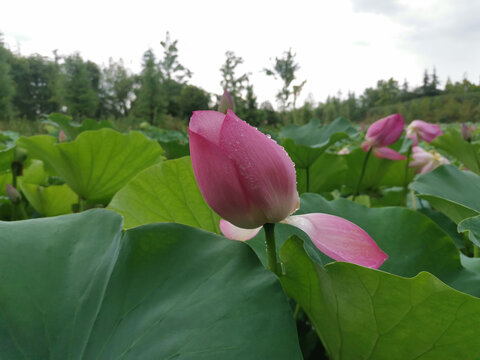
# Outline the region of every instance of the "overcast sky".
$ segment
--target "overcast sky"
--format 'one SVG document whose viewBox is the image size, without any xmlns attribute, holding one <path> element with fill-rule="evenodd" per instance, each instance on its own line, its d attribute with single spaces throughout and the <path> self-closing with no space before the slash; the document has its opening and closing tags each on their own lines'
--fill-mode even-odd
<svg viewBox="0 0 480 360">
<path fill-rule="evenodd" d="M 225 60 L 225 52 L 231 50 L 244 59 L 244 64 L 238 67 L 238 73 L 248 72 L 259 102 L 270 99 L 274 104 L 274 96 L 282 84 L 261 72 L 263 68 L 270 67 L 274 59 L 291 47 L 300 66 L 295 84 L 307 79 L 301 100 L 310 95 L 315 101 L 325 101 L 326 97 L 341 91 L 344 97 L 350 89 L 360 95 L 366 87 L 375 86 L 377 80 L 393 77 L 402 83 L 405 78 L 413 86 L 420 85 L 425 68 L 436 68 L 443 86 L 448 76 L 453 80 L 461 80 L 465 73 L 471 81 L 478 83 L 480 78 L 480 0 L 297 0 L 293 1 L 247 0 L 231 2 L 223 0 L 179 0 L 157 1 L 86 0 L 82 1 L 56 0 L 3 0 L 0 12 L 0 29 L 9 48 L 24 55 L 35 53 L 51 57 L 54 49 L 64 56 L 79 51 L 83 58 L 106 65 L 110 56 L 115 60 L 122 58 L 132 71 L 139 72 L 143 53 L 151 47 L 159 57 L 163 53 L 160 44 L 168 30 L 172 39 L 178 39 L 179 61 L 193 72 L 191 83 L 214 93 L 221 93 L 219 69 Z"/>
</svg>

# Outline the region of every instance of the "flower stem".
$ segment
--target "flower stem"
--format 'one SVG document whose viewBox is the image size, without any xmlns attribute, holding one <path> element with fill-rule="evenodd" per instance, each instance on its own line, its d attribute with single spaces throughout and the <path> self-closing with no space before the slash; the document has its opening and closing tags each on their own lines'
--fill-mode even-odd
<svg viewBox="0 0 480 360">
<path fill-rule="evenodd" d="M 84 199 L 80 196 L 78 198 L 78 212 L 83 212 L 85 209 L 85 203 Z"/>
<path fill-rule="evenodd" d="M 263 226 L 265 231 L 266 243 L 267 259 L 268 267 L 272 272 L 279 276 L 277 260 L 276 247 L 275 240 L 274 227 L 275 223 L 267 223 Z"/>
<path fill-rule="evenodd" d="M 410 158 L 412 151 L 412 146 L 409 146 L 407 153 L 406 160 L 405 170 L 404 181 L 404 194 L 402 202 L 403 207 L 404 205 L 405 207 L 407 202 L 408 188 L 408 172 L 409 168 L 408 166 Z"/>
<path fill-rule="evenodd" d="M 367 153 L 364 159 L 361 172 L 357 185 L 355 192 L 353 196 L 353 202 L 357 196 L 358 196 L 360 188 L 365 172 L 367 163 L 370 155 L 372 151 L 372 148 L 370 148 L 370 149 Z"/>
<path fill-rule="evenodd" d="M 473 244 L 473 257 L 475 258 L 479 258 L 480 256 L 480 249 L 477 245 Z"/>
<path fill-rule="evenodd" d="M 297 302 L 295 309 L 294 314 L 293 316 L 295 321 L 297 320 L 300 309 L 300 306 Z"/>
</svg>

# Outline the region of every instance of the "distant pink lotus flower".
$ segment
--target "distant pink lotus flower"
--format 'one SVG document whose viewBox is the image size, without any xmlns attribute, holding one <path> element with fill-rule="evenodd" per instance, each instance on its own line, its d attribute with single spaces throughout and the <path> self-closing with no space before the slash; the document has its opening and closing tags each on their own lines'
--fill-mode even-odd
<svg viewBox="0 0 480 360">
<path fill-rule="evenodd" d="M 10 184 L 6 184 L 6 194 L 9 200 L 14 204 L 19 204 L 21 200 L 21 196 L 17 189 L 11 185 Z"/>
<path fill-rule="evenodd" d="M 60 130 L 58 137 L 59 144 L 60 143 L 62 143 L 67 141 L 67 138 L 65 132 L 62 130 Z"/>
<path fill-rule="evenodd" d="M 394 150 L 386 147 L 396 142 L 400 137 L 404 128 L 404 122 L 402 116 L 399 114 L 394 114 L 374 122 L 368 129 L 365 137 L 365 141 L 363 142 L 361 147 L 363 151 L 368 152 L 371 148 L 375 156 L 379 158 L 384 158 L 394 160 L 404 160 L 405 157 Z"/>
<path fill-rule="evenodd" d="M 412 151 L 413 151 L 412 158 L 413 156 L 413 161 L 410 162 L 408 166 L 414 168 L 415 168 L 415 173 L 423 174 L 433 170 L 439 166 L 443 164 L 449 164 L 449 160 L 442 156 L 437 152 L 433 150 L 427 151 L 422 148 L 418 146 L 414 146 Z"/>
<path fill-rule="evenodd" d="M 412 139 L 414 146 L 418 145 L 418 136 L 424 141 L 429 143 L 439 136 L 442 135 L 442 131 L 439 125 L 435 124 L 431 124 L 421 120 L 413 120 L 407 127 L 407 133 L 406 137 Z"/>
<path fill-rule="evenodd" d="M 345 147 L 341 149 L 336 153 L 339 155 L 346 155 L 350 154 L 350 151 L 348 147 Z"/>
<path fill-rule="evenodd" d="M 228 110 L 226 115 L 213 111 L 196 111 L 192 116 L 189 127 L 190 151 L 194 173 L 201 193 L 210 207 L 222 217 L 220 227 L 224 235 L 232 239 L 245 241 L 256 235 L 262 226 L 267 223 L 284 222 L 298 227 L 308 234 L 317 247 L 335 260 L 346 261 L 369 267 L 378 268 L 388 257 L 366 232 L 356 225 L 339 217 L 324 214 L 290 215 L 298 209 L 299 203 L 294 164 L 284 149 L 274 141 L 236 116 L 232 111 Z"/>
<path fill-rule="evenodd" d="M 472 140 L 473 133 L 472 133 L 475 129 L 475 127 L 473 126 L 468 126 L 467 124 L 463 123 L 462 122 L 462 127 L 461 131 L 462 137 L 463 139 L 469 142 Z"/>
</svg>

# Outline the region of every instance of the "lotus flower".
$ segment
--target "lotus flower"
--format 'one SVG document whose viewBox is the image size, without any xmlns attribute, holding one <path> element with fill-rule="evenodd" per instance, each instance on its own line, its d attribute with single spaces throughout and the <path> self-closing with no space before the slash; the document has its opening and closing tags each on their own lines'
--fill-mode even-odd
<svg viewBox="0 0 480 360">
<path fill-rule="evenodd" d="M 433 170 L 439 166 L 443 164 L 449 164 L 449 160 L 442 156 L 437 152 L 433 150 L 427 151 L 422 148 L 416 145 L 413 149 L 413 153 L 412 155 L 413 159 L 408 166 L 414 168 L 416 173 L 423 174 Z"/>
<path fill-rule="evenodd" d="M 391 149 L 386 147 L 396 142 L 402 134 L 404 127 L 404 122 L 402 116 L 399 114 L 394 114 L 375 122 L 368 128 L 365 138 L 365 142 L 362 143 L 362 150 L 366 152 L 372 149 L 375 156 L 379 158 L 384 158 L 394 160 L 404 160 L 406 157 Z"/>
<path fill-rule="evenodd" d="M 264 224 L 269 223 L 284 222 L 298 227 L 308 234 L 317 247 L 336 260 L 352 262 L 364 266 L 378 268 L 388 257 L 377 245 L 368 234 L 356 225 L 342 218 L 325 214 L 290 215 L 298 209 L 299 201 L 294 164 L 284 149 L 274 141 L 236 116 L 232 111 L 228 110 L 227 115 L 213 111 L 196 111 L 192 116 L 189 127 L 190 151 L 194 173 L 200 190 L 208 205 L 223 218 L 220 222 L 220 228 L 224 235 L 232 239 L 245 241 L 255 236 Z"/>
<path fill-rule="evenodd" d="M 462 137 L 463 139 L 469 142 L 471 142 L 473 134 L 472 132 L 475 130 L 475 126 L 469 126 L 464 123 L 462 123 L 462 127 L 461 131 Z"/>
<path fill-rule="evenodd" d="M 442 135 L 442 131 L 439 125 L 431 124 L 421 120 L 414 120 L 408 125 L 407 129 L 407 133 L 406 137 L 412 139 L 414 146 L 418 145 L 418 137 L 425 141 L 429 143 L 439 136 Z"/>
</svg>

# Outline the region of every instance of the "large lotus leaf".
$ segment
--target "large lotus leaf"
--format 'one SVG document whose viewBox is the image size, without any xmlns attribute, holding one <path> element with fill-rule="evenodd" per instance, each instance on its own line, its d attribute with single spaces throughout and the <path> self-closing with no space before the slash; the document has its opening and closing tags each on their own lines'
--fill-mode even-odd
<svg viewBox="0 0 480 360">
<path fill-rule="evenodd" d="M 441 212 L 436 210 L 424 207 L 426 208 L 422 208 L 416 209 L 427 216 L 443 229 L 452 239 L 456 243 L 457 248 L 461 249 L 465 248 L 465 241 L 463 235 L 457 231 L 457 225 L 449 218 Z"/>
<path fill-rule="evenodd" d="M 4 173 L 10 171 L 11 169 L 11 165 L 15 157 L 15 146 L 13 145 L 5 145 L 0 143 L 0 173 Z"/>
<path fill-rule="evenodd" d="M 45 171 L 43 162 L 40 160 L 32 159 L 27 167 L 23 169 L 21 178 L 22 182 L 30 184 L 44 185 L 48 185 L 48 173 Z"/>
<path fill-rule="evenodd" d="M 0 222 L 0 333 L 1 359 L 175 359 L 301 359 L 291 308 L 276 277 L 261 266 L 253 252 L 247 246 L 204 231 L 177 224 L 155 224 L 129 230 L 122 237 L 122 221 L 120 215 L 107 210 L 97 209 L 73 215 L 8 223 Z"/>
<path fill-rule="evenodd" d="M 383 186 L 403 186 L 405 180 L 406 160 L 399 161 L 395 161 L 387 159 L 380 159 L 370 154 L 367 165 L 360 189 L 362 191 L 371 190 L 375 190 Z M 348 171 L 345 178 L 345 185 L 352 192 L 356 189 L 361 173 L 364 160 L 367 154 L 360 149 L 356 149 L 347 155 L 343 155 L 348 163 Z M 414 178 L 413 169 L 408 169 L 407 180 L 409 182 Z"/>
<path fill-rule="evenodd" d="M 480 216 L 476 216 L 474 217 L 468 218 L 464 220 L 458 224 L 458 231 L 461 232 L 468 231 L 469 233 L 469 238 L 475 245 L 480 247 Z"/>
<path fill-rule="evenodd" d="M 454 157 L 472 171 L 478 174 L 480 173 L 480 154 L 478 150 L 478 147 L 464 140 L 459 132 L 450 128 L 449 130 L 442 135 L 436 138 L 431 144 L 449 154 Z"/>
<path fill-rule="evenodd" d="M 97 121 L 92 119 L 86 119 L 81 122 L 83 123 L 77 123 L 73 122 L 71 117 L 63 114 L 57 113 L 53 113 L 49 115 L 48 120 L 44 120 L 45 123 L 53 125 L 64 131 L 66 135 L 69 140 L 73 140 L 81 133 L 85 131 L 92 130 L 96 130 L 104 128 L 113 128 L 113 124 L 110 122 L 105 120 L 101 121 Z"/>
<path fill-rule="evenodd" d="M 203 198 L 196 182 L 193 172 L 190 157 L 165 161 L 142 171 L 128 184 L 115 195 L 108 207 L 124 216 L 126 228 L 157 222 L 175 222 L 197 227 L 210 231 L 219 233 L 219 216 L 212 211 Z"/>
<path fill-rule="evenodd" d="M 75 141 L 66 143 L 56 144 L 54 137 L 41 135 L 27 138 L 21 138 L 16 142 L 20 146 L 26 148 L 32 157 L 40 159 L 52 167 L 79 196 L 89 201 L 104 204 L 108 203 L 116 192 L 125 185 L 140 171 L 160 161 L 162 157 L 162 149 L 157 143 L 148 139 L 142 134 L 138 132 L 133 132 L 126 134 L 122 134 L 110 129 L 103 129 L 94 131 L 87 131 L 80 134 Z"/>
<path fill-rule="evenodd" d="M 433 206 L 441 211 L 457 223 L 467 218 L 478 215 L 480 211 L 480 177 L 473 173 L 467 171 L 463 171 L 452 165 L 443 165 L 433 171 L 420 176 L 410 185 L 412 189 L 418 192 L 418 196 L 429 201 Z"/>
<path fill-rule="evenodd" d="M 20 188 L 28 201 L 38 213 L 44 216 L 54 216 L 71 213 L 72 211 L 72 206 L 78 202 L 78 197 L 66 184 L 62 185 L 53 185 L 46 187 L 35 184 L 31 184 L 21 181 L 20 183 Z"/>
<path fill-rule="evenodd" d="M 296 214 L 311 213 L 325 213 L 342 217 L 358 225 L 366 231 L 389 257 L 380 269 L 396 275 L 411 277 L 423 271 L 428 271 L 456 289 L 480 297 L 480 274 L 464 267 L 460 260 L 460 254 L 454 242 L 443 229 L 426 216 L 418 212 L 401 207 L 368 208 L 362 205 L 343 199 L 328 202 L 318 194 L 302 194 L 300 209 Z M 321 265 L 325 265 L 332 261 L 315 247 L 307 235 L 296 228 L 288 225 L 278 224 L 275 230 L 278 250 L 290 235 L 297 235 L 305 241 L 305 247 L 311 258 Z M 261 231 L 257 236 L 248 242 L 262 261 L 266 263 L 264 231 Z"/>
<path fill-rule="evenodd" d="M 405 278 L 351 264 L 338 262 L 328 265 L 324 268 L 313 262 L 304 251 L 302 241 L 294 237 L 287 240 L 280 252 L 280 257 L 285 267 L 285 275 L 280 278 L 285 290 L 303 309 L 308 315 L 332 360 L 356 360 L 360 359 L 383 360 L 446 360 L 454 359 L 477 360 L 480 356 L 480 344 L 477 339 L 480 328 L 480 299 L 459 292 L 450 288 L 428 273 L 423 272 L 410 279 Z"/>
<path fill-rule="evenodd" d="M 296 167 L 297 179 L 297 186 L 300 193 L 306 192 L 319 193 L 340 189 L 345 182 L 345 177 L 348 170 L 348 166 L 344 156 L 335 154 L 323 153 L 318 157 L 308 169 Z"/>
<path fill-rule="evenodd" d="M 317 119 L 312 120 L 308 124 L 301 126 L 291 125 L 287 126 L 281 131 L 280 136 L 283 139 L 282 144 L 294 162 L 297 168 L 307 168 L 312 165 L 317 158 L 331 145 L 343 139 L 348 138 L 356 132 L 349 121 L 343 118 L 338 118 L 330 124 L 322 127 Z"/>
<path fill-rule="evenodd" d="M 476 285 L 480 280 L 480 275 L 467 269 L 462 266 L 458 249 L 446 232 L 428 217 L 418 212 L 406 208 L 400 207 L 368 208 L 362 205 L 343 199 L 328 202 L 319 195 L 311 194 L 303 194 L 299 213 L 312 213 L 317 212 L 326 213 L 342 217 L 362 227 L 390 257 L 386 261 L 380 269 L 396 275 L 411 277 L 423 271 L 428 271 L 456 289 L 480 297 L 480 287 Z"/>
<path fill-rule="evenodd" d="M 149 137 L 158 141 L 162 147 L 165 151 L 165 156 L 169 159 L 179 158 L 185 156 L 189 156 L 189 141 L 188 136 L 183 133 L 179 131 L 173 130 L 167 130 L 161 129 L 151 126 L 144 130 L 144 133 Z"/>
<path fill-rule="evenodd" d="M 11 173 L 5 173 L 1 174 L 0 172 L 0 196 L 6 196 L 6 184 L 12 184 L 12 177 Z"/>
</svg>

